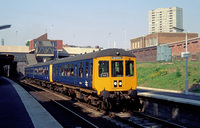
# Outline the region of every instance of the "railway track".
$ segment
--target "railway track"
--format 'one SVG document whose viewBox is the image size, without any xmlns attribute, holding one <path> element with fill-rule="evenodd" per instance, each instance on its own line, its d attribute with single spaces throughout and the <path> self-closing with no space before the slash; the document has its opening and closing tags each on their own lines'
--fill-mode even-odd
<svg viewBox="0 0 200 128">
<path fill-rule="evenodd" d="M 72 111 L 77 111 L 78 106 L 77 108 L 71 105 L 75 103 L 70 104 L 65 101 L 68 100 L 68 102 L 74 102 L 70 100 L 72 99 L 71 98 L 63 99 L 55 98 L 55 96 L 52 96 L 53 91 L 46 89 L 44 89 L 48 91 L 46 92 L 40 90 L 43 90 L 43 88 L 39 86 L 28 83 L 23 83 L 23 86 L 26 86 L 26 84 L 31 85 L 33 89 L 37 91 L 31 92 L 33 96 L 37 94 L 35 93 L 39 93 L 44 96 L 43 98 L 39 97 L 39 101 L 42 102 L 43 106 L 54 116 L 63 127 L 111 127 L 116 128 L 114 127 L 132 128 L 130 127 L 141 128 L 172 128 L 170 127 L 177 128 L 186 128 L 183 126 L 179 125 L 164 120 L 158 119 L 154 117 L 148 116 L 138 112 L 125 113 L 107 112 L 110 115 L 105 115 L 106 112 L 103 110 L 101 110 L 101 114 L 100 116 L 104 119 L 95 118 L 91 119 L 95 122 L 99 121 L 97 125 L 94 124 L 89 121 L 76 113 L 72 112 L 71 109 L 75 109 Z M 94 109 L 93 113 L 97 113 L 97 109 L 94 108 L 96 107 L 91 106 L 86 103 L 80 103 L 84 106 L 86 106 L 86 108 L 90 108 Z M 66 111 L 69 111 L 69 114 L 66 114 L 71 116 L 65 116 Z M 75 116 L 77 118 L 75 115 L 78 115 L 78 118 L 79 119 L 71 118 Z"/>
<path fill-rule="evenodd" d="M 165 120 L 160 119 L 150 116 L 137 112 L 131 112 L 131 114 L 127 116 L 124 116 L 124 113 L 123 115 L 119 113 L 110 113 L 110 117 L 111 116 L 117 120 L 118 120 L 124 123 L 129 125 L 130 126 L 140 128 L 186 128 L 185 126 L 179 125 L 175 123 L 170 122 Z"/>
<path fill-rule="evenodd" d="M 23 84 L 23 87 L 38 98 L 40 102 L 43 106 L 62 126 L 68 128 L 68 127 L 73 128 L 87 128 L 89 127 L 94 128 L 98 128 L 98 126 L 97 126 L 86 119 L 75 112 L 69 108 L 67 108 L 71 106 L 65 102 L 66 101 L 61 100 L 57 97 L 54 96 L 47 92 L 41 90 L 41 89 L 31 86 L 33 87 L 28 86 L 25 84 Z"/>
</svg>

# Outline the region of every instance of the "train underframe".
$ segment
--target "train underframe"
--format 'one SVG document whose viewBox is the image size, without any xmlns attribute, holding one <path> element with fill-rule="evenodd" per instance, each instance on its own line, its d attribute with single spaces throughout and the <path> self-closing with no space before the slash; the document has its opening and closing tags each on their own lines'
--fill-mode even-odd
<svg viewBox="0 0 200 128">
<path fill-rule="evenodd" d="M 139 100 L 137 96 L 137 91 L 131 89 L 127 91 L 118 91 L 110 92 L 105 90 L 101 91 L 100 95 L 97 95 L 97 91 L 89 89 L 77 87 L 78 86 L 72 86 L 61 83 L 53 82 L 46 81 L 37 79 L 31 79 L 29 78 L 25 80 L 29 82 L 29 83 L 36 84 L 45 88 L 47 88 L 56 92 L 58 92 L 71 97 L 73 99 L 77 98 L 76 99 L 86 102 L 91 105 L 96 106 L 100 109 L 106 110 L 113 109 L 130 109 L 138 110 L 139 108 Z"/>
</svg>

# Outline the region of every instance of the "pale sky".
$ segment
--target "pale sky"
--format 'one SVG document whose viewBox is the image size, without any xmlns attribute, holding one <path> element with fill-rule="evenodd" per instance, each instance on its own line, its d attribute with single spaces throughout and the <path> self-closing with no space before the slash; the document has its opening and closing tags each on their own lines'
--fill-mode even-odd
<svg viewBox="0 0 200 128">
<path fill-rule="evenodd" d="M 183 28 L 189 30 L 189 32 L 200 33 L 200 0 L 0 0 L 0 25 L 4 25 L 11 24 L 11 28 L 2 30 L 0 30 L 0 46 L 2 37 L 5 45 L 14 46 L 24 46 L 26 40 L 34 39 L 47 32 L 49 39 L 54 39 L 63 40 L 63 44 L 82 46 L 93 46 L 98 45 L 104 48 L 113 47 L 115 40 L 117 48 L 126 48 L 130 49 L 130 39 L 149 34 L 148 33 L 148 11 L 154 9 L 161 8 L 165 8 L 177 6 L 183 9 Z"/>
</svg>

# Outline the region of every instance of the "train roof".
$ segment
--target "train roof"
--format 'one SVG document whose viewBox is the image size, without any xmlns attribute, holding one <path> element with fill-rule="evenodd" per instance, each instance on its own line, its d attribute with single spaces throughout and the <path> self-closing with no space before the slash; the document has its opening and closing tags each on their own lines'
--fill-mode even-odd
<svg viewBox="0 0 200 128">
<path fill-rule="evenodd" d="M 26 68 L 30 67 L 43 66 L 52 64 L 56 64 L 61 63 L 74 61 L 81 60 L 89 59 L 94 58 L 108 56 L 122 56 L 135 57 L 135 55 L 129 52 L 122 49 L 105 49 L 105 50 L 89 53 L 75 56 L 71 57 L 68 57 L 57 60 L 53 60 L 45 62 L 39 63 L 32 65 L 27 65 Z"/>
<path fill-rule="evenodd" d="M 106 49 L 104 50 L 95 52 L 84 54 L 71 57 L 63 58 L 52 63 L 54 64 L 68 62 L 80 60 L 82 60 L 94 58 L 108 56 L 122 56 L 135 57 L 135 55 L 129 52 L 122 49 Z"/>
<path fill-rule="evenodd" d="M 27 65 L 26 68 L 32 67 L 43 66 L 52 64 L 55 60 L 50 60 L 50 61 L 38 63 L 36 64 Z"/>
</svg>

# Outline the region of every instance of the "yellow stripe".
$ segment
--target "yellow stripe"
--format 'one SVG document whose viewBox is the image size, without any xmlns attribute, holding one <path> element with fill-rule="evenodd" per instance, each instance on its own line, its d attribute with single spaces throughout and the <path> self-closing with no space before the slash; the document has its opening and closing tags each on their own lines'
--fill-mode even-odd
<svg viewBox="0 0 200 128">
<path fill-rule="evenodd" d="M 53 82 L 52 75 L 53 70 L 52 69 L 53 65 L 51 64 L 50 63 L 49 70 L 49 78 L 50 82 Z"/>
</svg>

